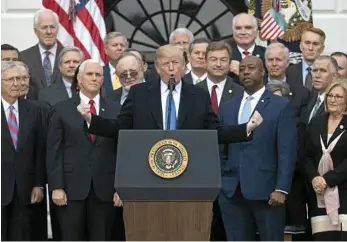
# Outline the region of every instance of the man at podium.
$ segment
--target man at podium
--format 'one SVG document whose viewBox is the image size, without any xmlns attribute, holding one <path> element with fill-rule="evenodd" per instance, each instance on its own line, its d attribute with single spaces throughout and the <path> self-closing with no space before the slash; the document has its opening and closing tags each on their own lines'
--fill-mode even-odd
<svg viewBox="0 0 347 242">
<path fill-rule="evenodd" d="M 254 113 L 249 122 L 241 125 L 231 126 L 221 126 L 218 118 L 212 109 L 209 93 L 205 90 L 190 84 L 184 83 L 181 79 L 184 74 L 184 65 L 183 51 L 178 47 L 171 45 L 166 45 L 161 47 L 156 51 L 155 64 L 156 69 L 161 78 L 160 81 L 155 80 L 140 84 L 132 87 L 117 119 L 106 119 L 96 115 L 92 115 L 88 104 L 81 103 L 77 108 L 86 121 L 90 124 L 88 132 L 100 136 L 112 137 L 117 138 L 119 129 L 156 130 L 161 129 L 170 130 L 183 129 L 187 130 L 208 129 L 216 129 L 218 133 L 218 141 L 225 144 L 235 142 L 247 141 L 252 131 L 262 123 L 262 116 L 257 112 Z M 125 78 L 130 78 L 129 70 Z"/>
</svg>

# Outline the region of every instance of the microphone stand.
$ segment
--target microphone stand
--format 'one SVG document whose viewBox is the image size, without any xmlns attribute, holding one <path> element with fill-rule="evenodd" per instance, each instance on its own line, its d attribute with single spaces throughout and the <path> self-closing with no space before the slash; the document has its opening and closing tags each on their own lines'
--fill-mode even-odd
<svg viewBox="0 0 347 242">
<path fill-rule="evenodd" d="M 167 119 L 167 126 L 166 130 L 170 130 L 171 126 L 171 111 L 172 113 L 171 107 L 173 98 L 173 94 L 172 94 L 175 87 L 175 80 L 174 78 L 170 78 L 168 83 L 169 91 L 169 99 Z"/>
</svg>

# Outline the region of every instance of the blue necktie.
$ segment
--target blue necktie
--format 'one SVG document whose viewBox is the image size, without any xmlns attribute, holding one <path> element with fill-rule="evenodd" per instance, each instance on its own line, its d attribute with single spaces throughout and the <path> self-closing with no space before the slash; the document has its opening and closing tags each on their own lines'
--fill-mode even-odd
<svg viewBox="0 0 347 242">
<path fill-rule="evenodd" d="M 171 108 L 171 115 L 172 116 L 168 117 L 169 112 L 168 114 L 169 108 L 169 94 L 167 95 L 166 106 L 166 113 L 165 118 L 166 116 L 166 121 L 165 126 L 167 123 L 168 118 L 170 118 L 170 130 L 176 130 L 176 112 L 174 99 L 172 97 Z M 168 130 L 167 126 L 166 129 L 167 130 Z"/>
<path fill-rule="evenodd" d="M 43 64 L 45 75 L 47 86 L 50 86 L 52 83 L 51 76 L 52 78 L 52 67 L 51 62 L 49 56 L 51 53 L 49 51 L 45 51 L 46 56 L 45 57 L 43 61 Z"/>
<path fill-rule="evenodd" d="M 248 122 L 250 118 L 252 113 L 251 102 L 251 101 L 253 98 L 252 96 L 248 96 L 242 110 L 239 122 L 239 124 L 243 124 Z"/>
</svg>

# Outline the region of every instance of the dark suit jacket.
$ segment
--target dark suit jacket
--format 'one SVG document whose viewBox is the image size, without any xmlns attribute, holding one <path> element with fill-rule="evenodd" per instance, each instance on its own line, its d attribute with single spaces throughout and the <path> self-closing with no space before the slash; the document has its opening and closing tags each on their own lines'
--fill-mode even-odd
<svg viewBox="0 0 347 242">
<path fill-rule="evenodd" d="M 263 62 L 265 67 L 265 59 L 264 59 L 266 48 L 262 46 L 256 45 L 253 51 L 250 55 L 256 56 L 260 58 Z M 238 51 L 237 45 L 234 41 L 231 45 L 232 49 L 232 60 L 241 61 L 242 59 L 242 55 L 239 50 Z M 234 82 L 235 82 L 240 85 L 242 85 L 242 83 L 240 81 L 238 76 L 231 72 L 229 72 L 228 76 L 232 78 Z"/>
<path fill-rule="evenodd" d="M 62 80 L 60 80 L 50 86 L 43 89 L 39 92 L 39 95 L 38 100 L 42 101 L 46 103 L 50 106 L 52 106 L 59 102 L 69 99 L 69 95 L 68 94 L 65 86 Z M 72 96 L 76 95 L 76 92 L 72 91 Z"/>
<path fill-rule="evenodd" d="M 108 63 L 103 66 L 103 85 L 102 85 L 106 93 L 106 96 L 110 95 L 112 92 L 113 91 L 112 78 L 110 74 L 110 70 L 109 63 Z"/>
<path fill-rule="evenodd" d="M 131 88 L 127 99 L 123 105 L 119 116 L 115 119 L 106 119 L 99 116 L 92 115 L 91 123 L 88 132 L 102 136 L 113 137 L 118 137 L 118 131 L 121 129 L 137 129 L 154 130 L 163 129 L 162 111 L 160 87 L 160 81 L 153 81 L 136 85 Z M 236 142 L 248 139 L 246 132 L 246 125 L 221 127 L 217 115 L 213 112 L 209 94 L 201 88 L 182 82 L 182 87 L 179 108 L 177 129 L 188 129 L 192 130 L 201 129 L 218 129 L 218 134 L 219 142 L 223 143 Z"/>
<path fill-rule="evenodd" d="M 182 79 L 185 83 L 189 84 L 193 84 L 193 80 L 191 74 L 191 72 L 190 72 L 186 74 L 185 74 Z"/>
<path fill-rule="evenodd" d="M 20 53 L 20 59 L 28 66 L 30 74 L 30 83 L 29 92 L 27 96 L 28 99 L 33 99 L 38 100 L 39 91 L 47 86 L 44 70 L 42 63 L 42 60 L 38 44 L 37 44 L 21 52 Z M 58 58 L 59 54 L 63 47 L 58 44 L 57 49 L 55 56 L 56 56 L 53 69 L 52 78 L 52 83 L 61 80 L 61 75 L 58 66 L 59 66 L 59 62 Z"/>
<path fill-rule="evenodd" d="M 311 92 L 310 95 L 309 101 L 308 101 L 306 110 L 303 113 L 301 119 L 301 123 L 302 123 L 307 126 L 309 122 L 309 118 L 311 113 L 313 109 L 317 99 L 318 93 L 314 91 L 315 92 Z M 325 111 L 324 102 L 322 102 L 318 110 L 315 115 L 315 116 L 319 116 L 326 112 Z"/>
<path fill-rule="evenodd" d="M 229 155 L 228 160 L 222 163 L 222 192 L 230 199 L 233 195 L 239 183 L 243 195 L 246 199 L 253 200 L 268 200 L 270 195 L 275 189 L 290 192 L 292 178 L 295 166 L 296 150 L 296 137 L 295 122 L 293 118 L 291 107 L 288 101 L 265 90 L 255 109 L 261 114 L 264 120 L 262 124 L 253 132 L 253 138 L 251 142 L 229 144 Z M 234 125 L 238 124 L 238 114 L 243 96 L 238 96 L 223 105 L 220 114 L 222 124 L 227 125 Z"/>
<path fill-rule="evenodd" d="M 289 66 L 286 73 L 287 80 L 287 84 L 288 83 L 290 87 L 303 86 L 303 79 L 302 66 L 302 62 Z"/>
<path fill-rule="evenodd" d="M 332 141 L 344 131 L 345 131 L 330 154 L 332 158 L 334 169 L 324 174 L 323 177 L 329 187 L 338 186 L 339 189 L 347 190 L 347 119 L 347 115 L 344 115 L 343 118 L 333 134 L 329 141 L 327 141 L 327 133 L 328 121 L 329 113 L 324 113 L 326 114 L 313 118 L 309 125 L 307 134 L 306 139 L 304 166 L 307 177 L 310 184 L 313 178 L 320 175 L 317 171 L 318 167 L 322 154 L 322 150 L 320 140 L 321 136 L 326 149 Z M 347 199 L 347 196 L 342 199 Z"/>
<path fill-rule="evenodd" d="M 107 98 L 110 100 L 120 104 L 122 93 L 122 88 L 117 88 L 119 89 L 114 90 L 109 94 Z"/>
<path fill-rule="evenodd" d="M 45 187 L 45 170 L 43 137 L 41 131 L 41 119 L 39 107 L 32 101 L 23 99 L 18 99 L 19 123 L 19 129 L 17 146 L 17 150 L 15 150 L 13 144 L 7 122 L 5 111 L 1 105 L 2 124 L 1 145 L 1 205 L 8 205 L 12 201 L 15 191 L 20 203 L 29 205 L 31 198 L 31 192 L 34 186 Z"/>
<path fill-rule="evenodd" d="M 223 90 L 223 91 L 219 107 L 220 106 L 224 103 L 231 100 L 234 97 L 238 95 L 243 95 L 243 91 L 244 91 L 243 87 L 233 82 L 233 80 L 229 77 L 228 76 Z M 205 80 L 195 85 L 202 88 L 209 92 L 206 78 Z"/>
<path fill-rule="evenodd" d="M 85 123 L 82 117 L 77 110 L 80 100 L 79 96 L 76 97 L 63 101 L 55 105 L 52 114 L 47 141 L 47 168 L 48 182 L 50 190 L 59 189 L 64 189 L 67 195 L 68 200 L 82 200 L 86 198 L 92 185 L 96 195 L 101 201 L 112 201 L 114 190 L 114 181 L 116 162 L 116 140 L 102 137 L 96 137 L 93 143 L 85 131 Z M 100 98 L 100 105 L 99 116 L 106 118 L 116 118 L 119 112 L 120 106 L 114 102 Z"/>
<path fill-rule="evenodd" d="M 290 102 L 293 109 L 293 112 L 297 125 L 299 125 L 301 117 L 305 114 L 309 100 L 310 96 L 310 91 L 306 88 L 302 86 L 294 86 L 290 88 L 291 92 L 288 98 Z"/>
</svg>

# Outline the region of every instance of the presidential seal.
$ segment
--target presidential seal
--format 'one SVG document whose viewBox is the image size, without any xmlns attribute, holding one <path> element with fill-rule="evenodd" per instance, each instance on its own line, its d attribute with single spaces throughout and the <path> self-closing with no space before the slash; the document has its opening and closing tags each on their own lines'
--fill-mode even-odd
<svg viewBox="0 0 347 242">
<path fill-rule="evenodd" d="M 151 169 L 154 173 L 160 177 L 168 179 L 177 177 L 181 175 L 185 170 L 187 166 L 188 162 L 188 155 L 187 151 L 183 145 L 179 142 L 175 140 L 171 139 L 165 139 L 156 143 L 151 149 L 149 153 L 149 165 Z"/>
</svg>

